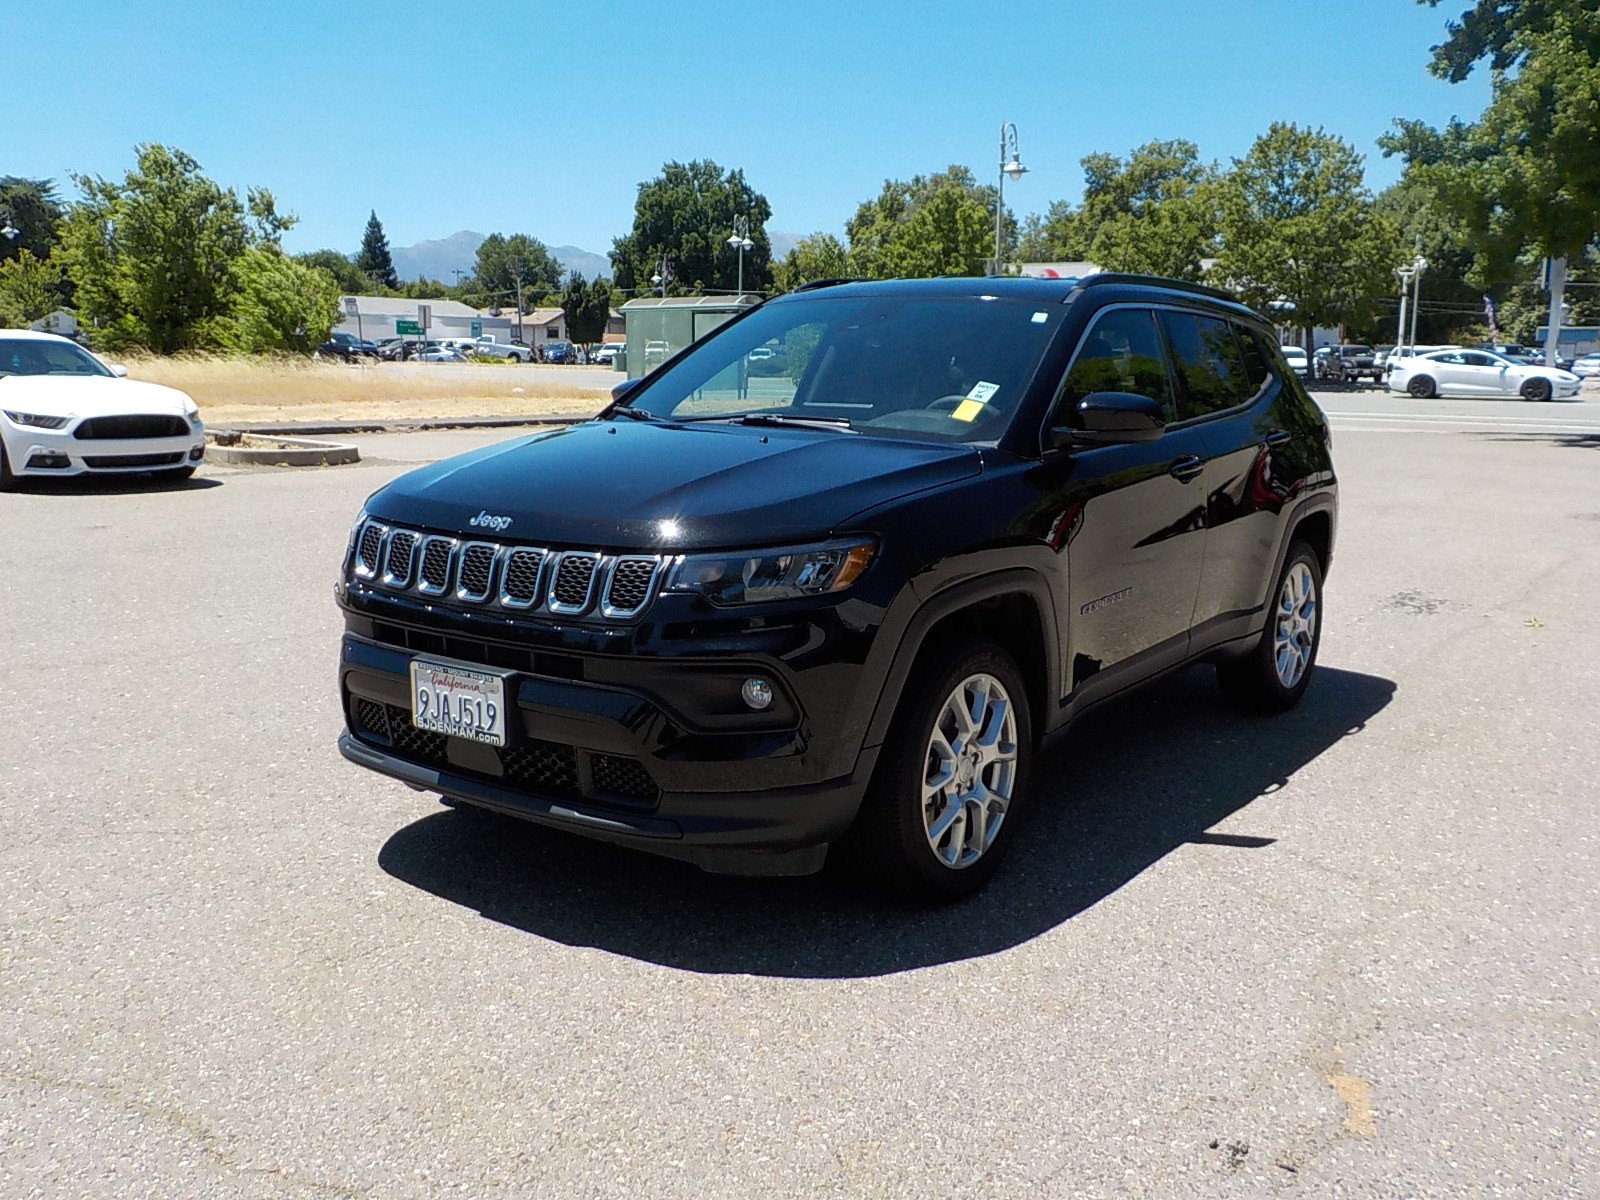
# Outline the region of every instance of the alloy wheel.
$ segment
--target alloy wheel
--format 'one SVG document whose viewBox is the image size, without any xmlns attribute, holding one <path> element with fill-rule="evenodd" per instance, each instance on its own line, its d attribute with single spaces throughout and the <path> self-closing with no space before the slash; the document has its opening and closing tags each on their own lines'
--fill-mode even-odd
<svg viewBox="0 0 1600 1200">
<path fill-rule="evenodd" d="M 1296 562 L 1285 576 L 1278 603 L 1274 636 L 1274 659 L 1278 679 L 1284 688 L 1291 689 L 1297 685 L 1310 664 L 1316 632 L 1317 602 L 1315 582 L 1308 566 L 1303 562 Z"/>
<path fill-rule="evenodd" d="M 1009 809 L 1016 780 L 1018 759 L 1017 724 L 1012 701 L 1002 683 L 990 674 L 972 674 L 949 694 L 935 723 L 925 754 L 922 793 L 924 831 L 933 854 L 947 867 L 961 869 L 974 865 L 995 842 Z"/>
</svg>

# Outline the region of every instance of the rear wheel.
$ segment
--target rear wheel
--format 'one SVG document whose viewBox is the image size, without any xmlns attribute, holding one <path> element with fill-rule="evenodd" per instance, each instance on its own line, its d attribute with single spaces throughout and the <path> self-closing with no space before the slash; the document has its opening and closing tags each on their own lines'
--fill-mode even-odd
<svg viewBox="0 0 1600 1200">
<path fill-rule="evenodd" d="M 928 899 L 953 899 L 976 892 L 994 874 L 1012 837 L 1017 803 L 1024 797 L 1031 758 L 1031 716 L 1021 675 L 1010 656 L 996 644 L 982 642 L 921 665 L 908 681 L 853 836 L 859 863 L 871 877 L 895 890 Z"/>
<path fill-rule="evenodd" d="M 1297 703 L 1308 685 L 1320 643 L 1322 574 L 1320 561 L 1309 543 L 1294 542 L 1277 582 L 1274 602 L 1259 645 L 1244 655 L 1217 665 L 1217 679 L 1227 699 L 1246 710 L 1260 712 L 1284 711 Z"/>
<path fill-rule="evenodd" d="M 1407 385 L 1407 391 L 1413 397 L 1423 399 L 1435 397 L 1437 390 L 1436 383 L 1433 378 L 1425 375 L 1419 375 L 1412 378 Z"/>
<path fill-rule="evenodd" d="M 1536 402 L 1550 401 L 1552 394 L 1552 388 L 1549 380 L 1536 378 L 1525 381 L 1520 388 L 1520 394 L 1524 400 Z"/>
</svg>

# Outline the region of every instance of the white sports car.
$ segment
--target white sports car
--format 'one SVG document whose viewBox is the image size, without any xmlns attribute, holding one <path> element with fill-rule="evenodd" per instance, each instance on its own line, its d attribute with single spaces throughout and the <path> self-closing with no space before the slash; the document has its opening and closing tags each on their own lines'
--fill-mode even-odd
<svg viewBox="0 0 1600 1200">
<path fill-rule="evenodd" d="M 1577 376 L 1563 370 L 1532 365 L 1490 351 L 1455 349 L 1441 349 L 1396 360 L 1391 354 L 1387 383 L 1389 390 L 1406 393 L 1417 398 L 1440 396 L 1522 398 L 1533 402 L 1576 396 L 1582 384 Z"/>
<path fill-rule="evenodd" d="M 67 338 L 41 332 L 0 329 L 0 490 L 8 489 L 18 478 L 150 472 L 177 479 L 191 475 L 204 455 L 204 429 L 196 403 L 181 391 L 156 384 L 127 380 L 122 369 L 109 367 Z"/>
</svg>

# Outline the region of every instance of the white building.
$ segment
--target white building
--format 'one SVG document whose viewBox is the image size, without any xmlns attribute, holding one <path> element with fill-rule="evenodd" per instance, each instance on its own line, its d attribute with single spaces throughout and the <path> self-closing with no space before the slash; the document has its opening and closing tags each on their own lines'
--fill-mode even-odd
<svg viewBox="0 0 1600 1200">
<path fill-rule="evenodd" d="M 439 299 L 420 301 L 396 297 L 342 296 L 341 303 L 342 318 L 334 330 L 376 342 L 399 335 L 396 322 L 420 323 L 420 309 L 427 308 L 427 332 L 430 339 L 487 336 L 506 344 L 517 340 L 536 349 L 549 341 L 569 341 L 564 313 L 558 307 L 539 307 L 519 317 L 515 308 L 480 310 L 458 301 Z M 621 340 L 623 318 L 614 310 L 605 340 Z"/>
</svg>

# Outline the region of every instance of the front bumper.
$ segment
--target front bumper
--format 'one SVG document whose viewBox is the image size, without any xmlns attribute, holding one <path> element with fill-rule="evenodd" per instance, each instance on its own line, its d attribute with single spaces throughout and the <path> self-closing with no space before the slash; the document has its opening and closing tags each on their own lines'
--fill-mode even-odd
<svg viewBox="0 0 1600 1200">
<path fill-rule="evenodd" d="M 340 687 L 347 728 L 338 745 L 347 759 L 419 789 L 548 825 L 696 863 L 708 869 L 741 873 L 797 873 L 819 868 L 826 845 L 842 836 L 854 820 L 877 757 L 876 749 L 813 747 L 818 731 L 806 714 L 800 690 L 781 662 L 759 657 L 661 661 L 621 655 L 585 658 L 531 649 L 522 664 L 483 662 L 485 644 L 468 651 L 456 639 L 414 650 L 347 630 L 341 646 Z M 503 748 L 417 730 L 410 722 L 409 664 L 417 657 L 505 674 L 509 739 Z M 721 701 L 755 672 L 773 681 L 779 700 L 767 714 L 741 713 Z M 346 614 L 353 628 L 382 632 L 359 614 Z"/>
<path fill-rule="evenodd" d="M 5 435 L 8 461 L 14 474 L 38 477 L 136 473 L 197 466 L 203 459 L 206 445 L 203 426 L 181 435 L 147 438 L 78 439 L 69 429 L 51 430 L 16 424 L 0 416 L 6 422 Z"/>
</svg>

